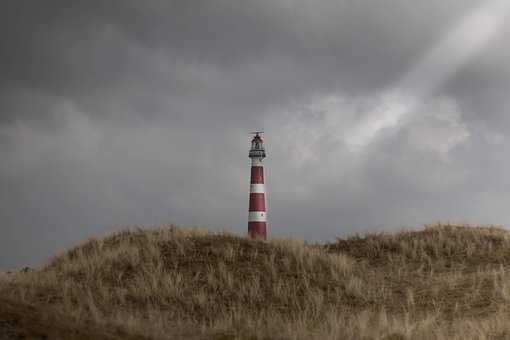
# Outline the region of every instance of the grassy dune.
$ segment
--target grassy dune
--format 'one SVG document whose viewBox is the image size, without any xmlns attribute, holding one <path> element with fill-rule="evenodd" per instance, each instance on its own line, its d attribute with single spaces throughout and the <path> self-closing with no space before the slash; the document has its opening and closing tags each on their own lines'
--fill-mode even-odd
<svg viewBox="0 0 510 340">
<path fill-rule="evenodd" d="M 54 258 L 40 270 L 0 275 L 0 339 L 21 335 L 26 338 L 107 339 L 345 339 L 510 339 L 510 232 L 498 228 L 437 225 L 418 231 L 408 231 L 392 234 L 370 234 L 342 239 L 328 245 L 310 245 L 290 240 L 255 241 L 232 235 L 169 226 L 154 230 L 123 231 L 101 240 L 90 240 Z"/>
</svg>

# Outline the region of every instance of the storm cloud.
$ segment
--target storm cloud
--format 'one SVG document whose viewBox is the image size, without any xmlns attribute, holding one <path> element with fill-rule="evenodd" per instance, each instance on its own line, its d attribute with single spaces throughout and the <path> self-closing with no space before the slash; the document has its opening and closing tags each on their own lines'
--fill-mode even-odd
<svg viewBox="0 0 510 340">
<path fill-rule="evenodd" d="M 510 144 L 510 43 L 510 7 L 501 0 L 408 1 L 404 0 L 282 1 L 21 1 L 4 1 L 0 17 L 0 269 L 39 264 L 49 256 L 84 239 L 126 226 L 170 223 L 225 228 L 244 234 L 246 227 L 249 179 L 249 131 L 264 129 L 268 157 L 266 163 L 270 235 L 314 240 L 328 240 L 358 231 L 394 229 L 444 221 L 510 225 L 510 162 L 507 156 Z"/>
</svg>

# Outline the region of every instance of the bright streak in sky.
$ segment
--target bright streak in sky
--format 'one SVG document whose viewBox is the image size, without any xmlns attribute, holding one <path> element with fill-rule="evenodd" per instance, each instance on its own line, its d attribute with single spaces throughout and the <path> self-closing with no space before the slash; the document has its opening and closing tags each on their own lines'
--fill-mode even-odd
<svg viewBox="0 0 510 340">
<path fill-rule="evenodd" d="M 493 0 L 491 1 L 483 1 L 482 5 L 469 13 L 456 25 L 449 31 L 447 35 L 434 46 L 429 51 L 419 62 L 396 83 L 381 94 L 379 105 L 366 115 L 362 119 L 345 137 L 347 144 L 354 148 L 361 147 L 370 143 L 377 133 L 383 129 L 397 126 L 404 116 L 413 113 L 417 106 L 439 89 L 442 85 L 471 60 L 483 52 L 485 47 L 501 32 L 503 27 L 510 18 L 510 0 Z"/>
</svg>

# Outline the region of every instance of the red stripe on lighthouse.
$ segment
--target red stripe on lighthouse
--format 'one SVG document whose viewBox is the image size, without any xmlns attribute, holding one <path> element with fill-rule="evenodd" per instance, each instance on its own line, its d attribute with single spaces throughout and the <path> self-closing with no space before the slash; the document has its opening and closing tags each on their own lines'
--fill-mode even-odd
<svg viewBox="0 0 510 340">
<path fill-rule="evenodd" d="M 248 222 L 248 233 L 250 237 L 255 239 L 258 238 L 262 239 L 266 239 L 266 222 Z"/>
<path fill-rule="evenodd" d="M 252 166 L 251 169 L 251 184 L 263 184 L 264 182 L 264 176 L 263 167 L 261 166 Z"/>
<path fill-rule="evenodd" d="M 249 210 L 250 211 L 266 211 L 265 204 L 265 194 L 263 193 L 250 193 Z"/>
</svg>

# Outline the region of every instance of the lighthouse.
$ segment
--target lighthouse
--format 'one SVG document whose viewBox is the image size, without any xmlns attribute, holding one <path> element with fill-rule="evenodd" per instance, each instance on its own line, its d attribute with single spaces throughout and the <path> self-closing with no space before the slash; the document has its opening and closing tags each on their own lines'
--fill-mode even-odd
<svg viewBox="0 0 510 340">
<path fill-rule="evenodd" d="M 253 132 L 254 136 L 251 142 L 251 148 L 249 152 L 249 158 L 251 158 L 251 171 L 250 192 L 249 203 L 248 226 L 248 235 L 252 238 L 266 240 L 266 228 L 267 224 L 266 211 L 265 189 L 264 178 L 263 160 L 266 156 L 262 138 L 261 137 L 262 131 Z"/>
</svg>

